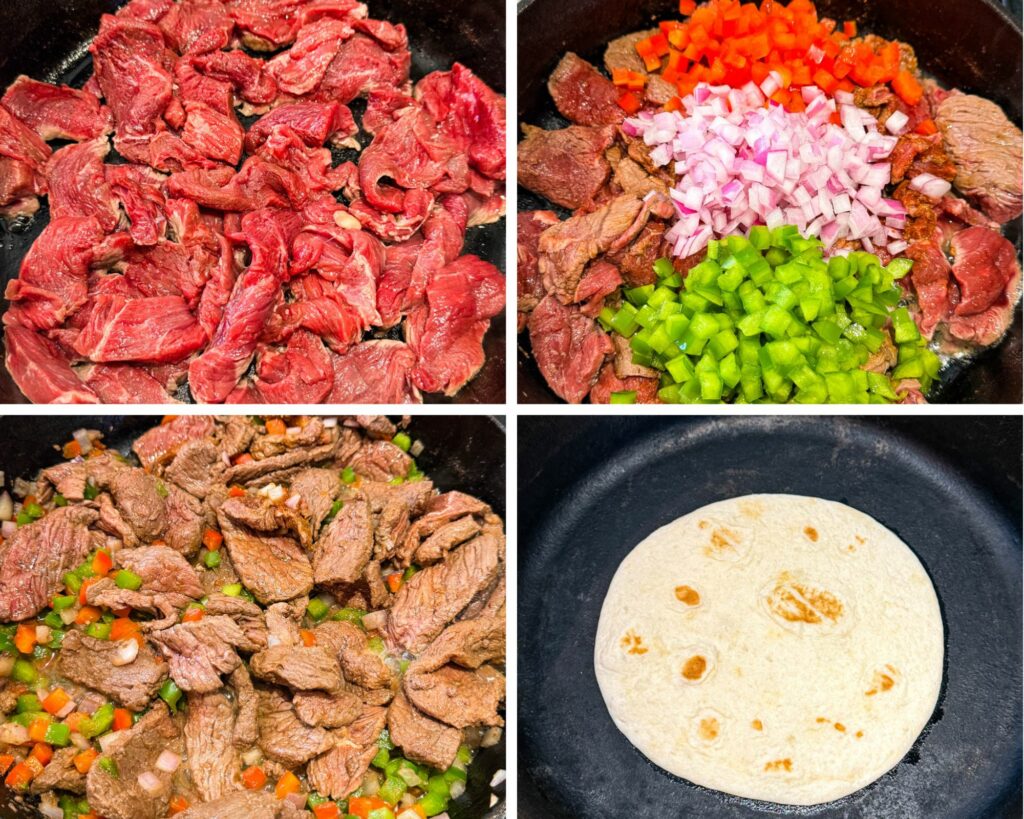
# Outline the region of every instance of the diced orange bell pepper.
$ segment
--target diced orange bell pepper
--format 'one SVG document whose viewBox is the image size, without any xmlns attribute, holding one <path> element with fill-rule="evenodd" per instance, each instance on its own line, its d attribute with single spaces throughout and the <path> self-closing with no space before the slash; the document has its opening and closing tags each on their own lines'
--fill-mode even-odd
<svg viewBox="0 0 1024 819">
<path fill-rule="evenodd" d="M 204 610 L 197 606 L 192 606 L 186 610 L 182 616 L 182 622 L 197 622 L 203 619 L 204 614 Z"/>
<path fill-rule="evenodd" d="M 119 708 L 115 708 L 114 712 L 113 727 L 113 731 L 118 731 L 125 730 L 132 727 L 133 723 L 133 719 L 131 713 L 127 709 Z"/>
<path fill-rule="evenodd" d="M 79 732 L 82 721 L 88 718 L 88 715 L 82 712 L 75 711 L 68 715 L 65 721 L 69 728 L 73 732 Z"/>
<path fill-rule="evenodd" d="M 5 784 L 10 788 L 14 790 L 22 790 L 26 789 L 34 777 L 33 769 L 23 762 L 22 762 L 15 765 L 8 774 L 5 780 Z"/>
<path fill-rule="evenodd" d="M 267 779 L 265 772 L 259 766 L 251 766 L 242 772 L 241 777 L 243 784 L 247 789 L 256 790 L 263 788 L 266 783 Z"/>
<path fill-rule="evenodd" d="M 384 578 L 389 590 L 393 593 L 397 593 L 400 589 L 402 585 L 402 573 L 393 573 L 388 575 Z"/>
<path fill-rule="evenodd" d="M 88 625 L 97 622 L 101 617 L 101 611 L 96 607 L 89 605 L 83 605 L 76 616 L 75 623 L 82 625 Z"/>
<path fill-rule="evenodd" d="M 857 36 L 857 23 L 854 21 L 845 21 L 843 25 L 843 31 L 846 36 L 852 38 Z"/>
<path fill-rule="evenodd" d="M 81 447 L 77 440 L 72 440 L 63 445 L 62 453 L 65 458 L 70 460 L 81 456 L 82 452 Z"/>
<path fill-rule="evenodd" d="M 95 760 L 99 755 L 98 751 L 93 748 L 89 748 L 73 757 L 73 763 L 77 771 L 84 775 L 88 772 Z"/>
<path fill-rule="evenodd" d="M 313 812 L 315 819 L 338 819 L 339 815 L 339 809 L 337 804 L 333 802 L 324 802 L 314 807 Z"/>
<path fill-rule="evenodd" d="M 618 98 L 617 102 L 620 107 L 629 114 L 633 114 L 640 110 L 642 103 L 635 93 L 627 91 Z"/>
<path fill-rule="evenodd" d="M 15 762 L 15 758 L 13 755 L 5 754 L 0 756 L 0 775 L 4 775 Z"/>
<path fill-rule="evenodd" d="M 286 434 L 287 426 L 283 420 L 274 418 L 267 420 L 265 425 L 268 434 L 282 436 Z"/>
<path fill-rule="evenodd" d="M 245 489 L 240 486 L 236 485 L 232 485 L 229 489 L 228 493 L 229 497 L 233 497 L 235 498 L 245 496 Z"/>
<path fill-rule="evenodd" d="M 924 135 L 929 135 L 937 133 L 938 129 L 934 121 L 930 118 L 922 121 L 914 129 L 916 133 Z"/>
<path fill-rule="evenodd" d="M 108 551 L 100 549 L 95 555 L 92 562 L 92 572 L 99 577 L 103 577 L 107 575 L 113 567 L 113 561 Z"/>
<path fill-rule="evenodd" d="M 15 633 L 14 643 L 20 653 L 27 654 L 31 654 L 36 644 L 36 631 L 35 627 L 27 624 L 19 624 Z"/>
<path fill-rule="evenodd" d="M 203 545 L 210 551 L 215 551 L 219 550 L 223 542 L 223 535 L 218 531 L 211 528 L 207 528 L 204 533 L 203 538 Z"/>
<path fill-rule="evenodd" d="M 35 758 L 44 766 L 50 763 L 53 757 L 53 750 L 51 745 L 44 742 L 36 742 L 31 751 L 30 756 Z"/>
<path fill-rule="evenodd" d="M 901 70 L 896 75 L 891 84 L 893 89 L 901 99 L 909 105 L 916 105 L 923 98 L 923 89 L 921 85 L 918 81 L 909 71 Z"/>
<path fill-rule="evenodd" d="M 126 617 L 120 617 L 111 622 L 111 631 L 109 636 L 112 641 L 131 639 L 140 636 L 140 627 L 138 623 Z"/>
<path fill-rule="evenodd" d="M 51 715 L 55 715 L 68 705 L 70 701 L 70 697 L 63 689 L 58 687 L 51 691 L 42 702 L 43 709 Z"/>
<path fill-rule="evenodd" d="M 41 743 L 45 742 L 46 736 L 50 723 L 48 719 L 42 717 L 38 717 L 30 722 L 28 729 L 29 737 L 34 743 Z"/>
<path fill-rule="evenodd" d="M 347 812 L 362 819 L 367 819 L 371 811 L 383 808 L 390 809 L 391 806 L 383 800 L 377 797 L 351 797 L 348 802 Z"/>
<path fill-rule="evenodd" d="M 292 772 L 288 771 L 280 777 L 275 786 L 275 795 L 277 799 L 282 799 L 290 794 L 299 792 L 302 784 Z"/>
<path fill-rule="evenodd" d="M 176 795 L 170 799 L 168 807 L 168 815 L 172 816 L 185 811 L 189 806 L 189 801 L 182 796 Z"/>
<path fill-rule="evenodd" d="M 299 634 L 304 646 L 311 647 L 316 645 L 316 638 L 313 632 L 307 629 L 300 629 Z"/>
</svg>

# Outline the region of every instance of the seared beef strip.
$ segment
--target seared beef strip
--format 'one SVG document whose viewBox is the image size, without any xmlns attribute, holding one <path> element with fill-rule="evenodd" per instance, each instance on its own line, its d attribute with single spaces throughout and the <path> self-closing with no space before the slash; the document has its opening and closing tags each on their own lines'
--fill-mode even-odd
<svg viewBox="0 0 1024 819">
<path fill-rule="evenodd" d="M 236 571 L 244 584 L 260 602 L 264 604 L 291 599 L 309 592 L 313 586 L 313 571 L 308 559 L 296 541 L 290 537 L 258 536 L 246 527 L 236 525 L 229 516 L 218 510 L 217 516 L 227 549 Z"/>
<path fill-rule="evenodd" d="M 195 569 L 177 552 L 167 547 L 149 546 L 130 550 L 122 550 L 117 553 L 117 563 L 122 567 L 140 576 L 142 580 L 142 591 L 157 593 L 172 593 L 196 600 L 203 596 L 203 589 Z"/>
<path fill-rule="evenodd" d="M 343 682 L 338 662 L 327 648 L 319 646 L 275 646 L 259 652 L 251 657 L 250 671 L 257 678 L 287 686 L 297 691 L 312 690 L 334 691 L 340 688 Z"/>
<path fill-rule="evenodd" d="M 247 748 L 253 745 L 258 737 L 257 711 L 258 707 L 258 698 L 246 666 L 242 664 L 232 672 L 229 679 L 229 684 L 233 691 L 237 710 L 232 741 L 236 748 Z"/>
<path fill-rule="evenodd" d="M 122 647 L 119 641 L 100 640 L 88 636 L 77 630 L 70 630 L 65 635 L 58 657 L 59 673 L 71 680 L 99 691 L 125 707 L 137 711 L 146 708 L 168 674 L 168 666 L 147 644 L 140 647 L 134 661 L 124 665 L 115 665 Z"/>
<path fill-rule="evenodd" d="M 298 819 L 311 816 L 307 811 L 297 811 L 287 802 L 276 799 L 273 794 L 263 791 L 241 791 L 212 802 L 195 805 L 176 815 L 180 819 Z"/>
<path fill-rule="evenodd" d="M 205 801 L 215 800 L 241 788 L 239 755 L 233 746 L 234 713 L 232 705 L 224 694 L 216 692 L 201 694 L 192 693 L 188 697 L 187 718 L 184 729 L 185 746 L 189 772 L 201 799 Z"/>
<path fill-rule="evenodd" d="M 86 792 L 86 776 L 78 771 L 73 762 L 75 756 L 81 753 L 77 747 L 57 748 L 51 760 L 37 777 L 32 780 L 29 789 L 31 793 L 40 794 L 50 790 L 56 789 L 82 795 Z"/>
<path fill-rule="evenodd" d="M 218 450 L 210 439 L 190 441 L 183 445 L 165 472 L 165 477 L 200 500 L 206 497 L 212 484 L 217 482 L 225 467 Z"/>
<path fill-rule="evenodd" d="M 166 816 L 171 790 L 169 786 L 173 775 L 160 771 L 155 765 L 157 758 L 166 748 L 181 753 L 182 747 L 179 730 L 162 702 L 157 702 L 134 726 L 116 734 L 106 753 L 90 767 L 87 777 L 87 796 L 92 810 L 106 819 L 162 819 Z M 165 787 L 154 795 L 150 795 L 138 782 L 139 775 L 147 771 L 152 772 Z M 112 775 L 102 761 L 104 757 L 112 761 L 116 776 Z"/>
<path fill-rule="evenodd" d="M 504 615 L 499 616 L 483 616 L 475 619 L 456 622 L 447 628 L 407 669 L 407 674 L 421 674 L 435 670 L 450 662 L 472 669 L 478 668 L 486 662 L 504 662 L 506 648 Z"/>
<path fill-rule="evenodd" d="M 505 677 L 487 664 L 476 670 L 470 671 L 452 666 L 444 666 L 436 671 L 422 674 L 407 674 L 404 679 L 403 690 L 412 704 L 427 715 L 458 728 L 464 728 L 474 725 L 500 726 L 504 723 L 497 713 L 500 702 L 504 699 L 505 687 Z"/>
<path fill-rule="evenodd" d="M 331 750 L 311 761 L 306 769 L 310 784 L 320 793 L 337 799 L 344 798 L 361 785 L 363 777 L 378 749 L 376 741 L 386 723 L 386 709 L 375 707 L 365 707 L 361 716 L 344 728 L 331 732 L 330 740 L 335 744 Z"/>
<path fill-rule="evenodd" d="M 182 690 L 203 693 L 217 690 L 221 685 L 221 675 L 234 671 L 242 662 L 234 648 L 247 644 L 246 636 L 233 620 L 225 616 L 205 616 L 201 620 L 181 623 L 151 635 L 150 639 L 158 645 L 169 661 L 171 677 Z"/>
<path fill-rule="evenodd" d="M 301 721 L 312 727 L 337 728 L 350 724 L 362 713 L 364 705 L 361 699 L 350 691 L 343 690 L 335 693 L 330 693 L 319 691 L 303 691 L 295 693 L 293 700 L 296 713 Z"/>
<path fill-rule="evenodd" d="M 314 547 L 313 567 L 315 583 L 332 588 L 351 585 L 359 579 L 373 552 L 373 532 L 369 506 L 366 500 L 353 497 L 346 501 L 343 507 L 325 529 Z"/>
<path fill-rule="evenodd" d="M 205 609 L 207 615 L 227 615 L 240 627 L 246 641 L 238 646 L 241 650 L 249 652 L 256 651 L 267 646 L 268 630 L 263 611 L 259 606 L 239 596 L 235 597 L 219 593 L 215 593 L 208 596 Z"/>
<path fill-rule="evenodd" d="M 454 762 L 461 739 L 461 733 L 456 729 L 435 720 L 419 712 L 409 701 L 404 693 L 399 693 L 392 702 L 387 713 L 387 723 L 391 738 L 400 747 L 407 758 L 445 771 Z"/>
<path fill-rule="evenodd" d="M 395 677 L 381 657 L 369 648 L 367 634 L 361 629 L 350 622 L 331 621 L 320 624 L 314 631 L 318 646 L 327 647 L 335 653 L 339 660 L 346 681 L 366 689 L 391 688 Z"/>
<path fill-rule="evenodd" d="M 310 526 L 314 535 L 319 529 L 321 524 L 328 514 L 341 489 L 338 471 L 319 468 L 310 468 L 297 473 L 291 480 L 291 491 L 301 497 L 304 513 L 310 520 Z"/>
<path fill-rule="evenodd" d="M 322 729 L 308 726 L 299 720 L 291 703 L 278 689 L 258 690 L 258 710 L 259 744 L 266 756 L 292 767 L 300 765 L 332 747 L 333 743 L 331 736 Z"/>
</svg>

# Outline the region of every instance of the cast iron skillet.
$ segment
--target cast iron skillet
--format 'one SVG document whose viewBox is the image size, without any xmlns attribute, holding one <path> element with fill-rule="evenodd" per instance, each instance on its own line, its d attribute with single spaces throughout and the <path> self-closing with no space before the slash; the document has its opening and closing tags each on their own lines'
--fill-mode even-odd
<svg viewBox="0 0 1024 819">
<path fill-rule="evenodd" d="M 505 513 L 505 423 L 503 417 L 467 416 L 462 417 L 422 416 L 414 419 L 408 428 L 414 439 L 422 440 L 425 448 L 416 461 L 442 491 L 457 489 L 481 498 L 503 517 Z M 104 442 L 130 456 L 131 441 L 160 422 L 160 418 L 143 416 L 55 417 L 5 416 L 4 421 L 6 442 L 0 464 L 9 490 L 15 477 L 31 479 L 40 469 L 61 461 L 61 455 L 52 446 L 69 440 L 73 431 L 82 427 L 104 431 Z M 505 741 L 503 737 L 499 744 L 479 752 L 469 771 L 466 793 L 448 807 L 451 819 L 505 819 L 504 783 L 495 789 L 501 801 L 490 810 L 490 781 L 497 771 L 505 768 Z M 29 800 L 16 797 L 0 782 L 0 819 L 23 819 L 39 815 Z"/>
<path fill-rule="evenodd" d="M 0 3 L 0 94 L 19 74 L 80 87 L 92 73 L 92 61 L 85 49 L 97 32 L 101 14 L 115 12 L 126 0 L 19 0 Z M 414 81 L 433 70 L 447 70 L 455 60 L 466 65 L 499 93 L 505 91 L 505 19 L 502 5 L 485 0 L 421 0 L 393 0 L 370 2 L 370 13 L 376 17 L 407 25 L 412 53 L 412 77 Z M 505 403 L 505 325 L 503 313 L 494 319 L 484 341 L 487 362 L 479 373 L 453 399 L 425 395 L 427 403 Z M 18 273 L 22 258 L 50 219 L 45 201 L 26 231 L 10 231 L 0 220 L 0 270 L 3 286 Z M 468 230 L 463 252 L 478 255 L 505 271 L 505 221 Z M 27 403 L 4 366 L 0 363 L 0 403 Z M 356 158 L 355 152 L 337 151 L 336 161 Z M 351 105 L 358 118 L 365 107 L 361 101 Z M 186 386 L 176 396 L 182 400 L 189 400 Z M 0 307 L 5 312 L 9 304 L 4 298 Z"/>
<path fill-rule="evenodd" d="M 902 0 L 898 2 L 855 0 L 819 0 L 816 4 L 821 16 L 857 20 L 861 31 L 903 40 L 914 46 L 921 67 L 945 85 L 981 95 L 998 103 L 1018 126 L 1021 122 L 1021 58 L 1020 3 L 1015 4 L 1013 20 L 991 0 L 960 0 L 937 3 L 932 0 Z M 555 110 L 545 85 L 549 76 L 564 52 L 572 50 L 601 67 L 607 42 L 626 33 L 652 27 L 658 19 L 679 19 L 676 0 L 639 0 L 627 4 L 616 0 L 519 0 L 518 91 L 518 121 L 548 128 L 564 127 L 566 123 Z M 1021 310 L 1018 304 L 1014 323 L 1003 342 L 968 361 L 958 362 L 944 370 L 929 399 L 934 402 L 992 403 L 1021 403 L 1022 340 Z M 526 333 L 519 335 L 518 372 L 518 397 L 521 402 L 536 403 L 562 402 L 548 387 L 529 353 Z M 552 208 L 549 202 L 519 187 L 518 210 Z M 1010 223 L 1007 234 L 1021 251 L 1021 219 Z"/>
<path fill-rule="evenodd" d="M 519 683 L 519 816 L 527 819 L 569 816 L 592 819 L 614 816 L 728 818 L 788 815 L 836 819 L 985 819 L 1021 816 L 1021 423 L 1019 417 L 873 418 L 751 416 L 726 418 L 528 417 L 519 426 Z M 604 707 L 593 670 L 594 639 L 601 606 L 613 574 L 626 554 L 653 530 L 705 504 L 750 493 L 794 493 L 844 502 L 873 516 L 900 536 L 922 560 L 937 589 L 946 633 L 944 682 L 938 705 L 926 731 L 896 768 L 860 792 L 818 807 L 797 809 L 734 797 L 694 785 L 651 764 L 618 731 Z"/>
</svg>

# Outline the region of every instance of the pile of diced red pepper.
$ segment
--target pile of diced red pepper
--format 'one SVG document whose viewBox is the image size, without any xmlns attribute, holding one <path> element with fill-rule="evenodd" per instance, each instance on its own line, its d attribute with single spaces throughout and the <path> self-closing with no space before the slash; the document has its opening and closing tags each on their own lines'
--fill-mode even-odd
<svg viewBox="0 0 1024 819">
<path fill-rule="evenodd" d="M 732 0 L 713 0 L 698 7 L 695 0 L 679 0 L 679 11 L 686 21 L 662 21 L 658 32 L 636 43 L 636 50 L 649 72 L 658 72 L 662 79 L 676 86 L 679 93 L 664 106 L 665 111 L 681 109 L 681 98 L 690 94 L 699 82 L 739 88 L 751 81 L 760 86 L 773 70 L 782 78 L 781 87 L 769 97 L 793 113 L 805 109 L 800 87 L 814 84 L 828 94 L 887 83 L 908 106 L 917 105 L 924 92 L 916 76 L 900 68 L 900 48 L 894 40 L 877 49 L 857 39 L 857 23 L 848 20 L 840 28 L 834 20 L 820 19 L 811 0 L 793 0 L 787 6 L 772 0 L 762 0 L 760 5 Z M 630 115 L 641 109 L 646 76 L 642 73 L 616 68 L 612 81 L 623 90 L 618 103 Z M 934 124 L 928 119 L 916 129 L 923 133 L 934 132 Z"/>
</svg>

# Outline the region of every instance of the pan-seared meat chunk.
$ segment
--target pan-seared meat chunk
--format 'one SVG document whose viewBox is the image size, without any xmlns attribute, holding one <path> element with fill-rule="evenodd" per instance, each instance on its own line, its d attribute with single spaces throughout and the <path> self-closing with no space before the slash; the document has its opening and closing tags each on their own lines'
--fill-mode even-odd
<svg viewBox="0 0 1024 819">
<path fill-rule="evenodd" d="M 467 516 L 443 525 L 421 543 L 414 556 L 413 562 L 419 565 L 426 565 L 443 560 L 453 548 L 469 540 L 481 531 L 481 525 L 471 516 Z"/>
<path fill-rule="evenodd" d="M 276 689 L 258 691 L 259 746 L 268 757 L 291 767 L 296 767 L 331 748 L 333 744 L 330 734 L 321 728 L 311 727 L 299 720 L 291 703 L 283 693 Z"/>
<path fill-rule="evenodd" d="M 117 733 L 115 739 L 101 758 L 92 765 L 87 776 L 87 795 L 91 810 L 107 819 L 162 819 L 166 816 L 171 792 L 170 784 L 173 774 L 163 772 L 156 768 L 156 759 L 167 749 L 180 753 L 182 746 L 179 730 L 162 702 L 158 702 L 133 727 Z M 139 784 L 138 776 L 147 771 L 153 772 L 164 787 L 152 796 Z M 112 760 L 115 777 L 102 762 L 104 757 Z"/>
<path fill-rule="evenodd" d="M 422 512 L 433 495 L 433 483 L 422 479 L 396 485 L 373 481 L 361 481 L 359 489 L 369 501 L 373 517 L 374 557 L 379 560 L 384 560 L 396 554 L 409 532 L 411 516 Z"/>
<path fill-rule="evenodd" d="M 117 561 L 120 566 L 140 576 L 142 580 L 141 589 L 147 592 L 179 594 L 192 599 L 197 599 L 203 596 L 204 592 L 195 569 L 177 552 L 167 547 L 157 546 L 150 546 L 136 549 L 122 550 L 117 553 Z"/>
<path fill-rule="evenodd" d="M 118 655 L 122 647 L 121 641 L 98 640 L 77 630 L 71 630 L 66 633 L 58 657 L 58 666 L 60 674 L 77 683 L 87 686 L 108 696 L 124 707 L 137 711 L 146 707 L 168 674 L 168 666 L 147 644 L 140 647 L 134 661 L 123 665 L 114 665 L 121 660 Z"/>
<path fill-rule="evenodd" d="M 500 726 L 504 722 L 497 713 L 500 702 L 505 698 L 505 677 L 489 665 L 483 665 L 478 669 L 470 671 L 452 666 L 444 666 L 433 672 L 405 676 L 403 686 L 404 692 L 413 705 L 427 715 L 459 729 L 475 725 Z"/>
<path fill-rule="evenodd" d="M 523 126 L 525 137 L 518 145 L 518 161 L 517 170 L 519 184 L 560 206 L 573 210 L 591 204 L 608 179 L 611 169 L 604 155 L 615 139 L 616 129 L 611 125 L 598 127 L 576 126 L 555 130 L 547 130 L 530 126 Z"/>
<path fill-rule="evenodd" d="M 332 655 L 328 649 L 320 646 L 281 646 L 269 647 L 252 656 L 249 669 L 256 678 L 287 686 L 297 691 L 308 690 L 334 691 L 340 688 L 343 682 L 338 661 Z"/>
<path fill-rule="evenodd" d="M 268 607 L 265 613 L 266 624 L 268 631 L 268 646 L 289 646 L 298 645 L 302 642 L 299 624 L 305 607 L 308 603 L 308 599 L 304 597 L 294 601 L 303 603 L 301 611 L 294 611 L 290 603 L 276 603 Z"/>
<path fill-rule="evenodd" d="M 167 468 L 165 474 L 166 478 L 197 498 L 204 499 L 212 484 L 217 482 L 224 469 L 224 465 L 217 448 L 210 439 L 187 441 L 178 452 L 173 461 Z"/>
<path fill-rule="evenodd" d="M 199 500 L 172 483 L 166 483 L 165 488 L 168 493 L 165 504 L 167 519 L 167 528 L 164 538 L 170 547 L 187 557 L 193 557 L 199 549 L 207 522 L 205 509 Z"/>
<path fill-rule="evenodd" d="M 90 605 L 114 611 L 127 608 L 153 615 L 160 614 L 160 619 L 143 621 L 140 626 L 143 631 L 157 631 L 170 626 L 177 622 L 179 615 L 179 610 L 188 605 L 192 598 L 174 593 L 160 593 L 123 589 L 117 586 L 111 577 L 104 577 L 89 586 L 86 593 L 86 601 Z"/>
<path fill-rule="evenodd" d="M 328 514 L 340 491 L 341 484 L 338 471 L 319 468 L 310 468 L 300 472 L 291 479 L 290 490 L 302 498 L 302 507 L 304 514 L 310 518 L 310 525 L 313 533 L 318 532 L 321 524 Z"/>
<path fill-rule="evenodd" d="M 314 582 L 330 587 L 345 586 L 356 582 L 361 576 L 372 555 L 374 542 L 372 524 L 369 506 L 365 499 L 353 497 L 348 501 L 324 530 L 314 547 L 313 566 Z"/>
<path fill-rule="evenodd" d="M 389 481 L 396 478 L 405 478 L 413 464 L 412 458 L 404 451 L 389 441 L 372 441 L 363 445 L 348 464 L 359 475 L 370 480 L 381 481 Z"/>
<path fill-rule="evenodd" d="M 386 416 L 357 415 L 353 418 L 345 421 L 346 425 L 361 429 L 365 432 L 368 437 L 379 440 L 392 440 L 398 431 L 398 427 Z"/>
<path fill-rule="evenodd" d="M 212 433 L 215 426 L 214 420 L 211 416 L 185 415 L 176 417 L 144 433 L 132 443 L 132 449 L 144 467 L 151 468 L 156 464 L 169 462 L 186 441 L 200 439 Z"/>
<path fill-rule="evenodd" d="M 226 484 L 247 484 L 259 481 L 261 478 L 296 467 L 318 465 L 334 458 L 337 444 L 325 444 L 309 449 L 298 448 L 290 450 L 281 454 L 230 467 L 225 472 L 223 478 Z"/>
<path fill-rule="evenodd" d="M 248 416 L 221 416 L 216 419 L 214 435 L 219 452 L 230 459 L 246 451 L 256 435 L 256 428 Z"/>
<path fill-rule="evenodd" d="M 415 574 L 400 590 L 389 612 L 386 630 L 387 640 L 393 647 L 419 654 L 481 591 L 488 589 L 496 580 L 500 568 L 502 543 L 499 537 L 490 533 L 484 533 L 456 550 L 442 563 L 431 566 Z"/>
<path fill-rule="evenodd" d="M 392 702 L 387 713 L 387 723 L 391 739 L 399 747 L 406 758 L 425 764 L 440 770 L 446 770 L 455 760 L 462 734 L 457 729 L 428 717 L 417 710 L 409 701 L 404 693 L 399 693 Z"/>
<path fill-rule="evenodd" d="M 29 618 L 39 613 L 60 589 L 63 575 L 82 562 L 91 550 L 92 538 L 88 528 L 98 517 L 97 511 L 81 506 L 69 506 L 55 509 L 39 521 L 20 527 L 0 551 L 0 620 L 7 622 Z"/>
<path fill-rule="evenodd" d="M 407 566 L 412 563 L 423 539 L 430 536 L 447 524 L 465 516 L 482 516 L 490 513 L 490 507 L 480 500 L 462 492 L 453 491 L 430 497 L 425 509 L 425 513 L 414 521 L 405 538 L 397 558 L 399 565 Z"/>
<path fill-rule="evenodd" d="M 345 690 L 333 693 L 318 691 L 297 692 L 293 698 L 294 707 L 300 720 L 310 726 L 328 728 L 338 728 L 350 724 L 362 713 L 364 707 L 361 698 L 350 691 Z"/>
<path fill-rule="evenodd" d="M 623 120 L 625 113 L 616 101 L 620 95 L 610 80 L 599 73 L 595 67 L 572 52 L 567 52 L 563 57 L 548 80 L 548 89 L 560 113 L 572 122 L 581 125 L 594 125 L 617 124 Z"/>
<path fill-rule="evenodd" d="M 338 799 L 346 797 L 359 786 L 378 748 L 376 741 L 386 724 L 386 710 L 379 707 L 366 707 L 361 716 L 344 728 L 333 732 L 331 738 L 335 745 L 331 750 L 311 761 L 306 769 L 310 784 L 321 794 Z"/>
<path fill-rule="evenodd" d="M 286 453 L 293 450 L 309 450 L 335 441 L 335 430 L 325 427 L 320 417 L 307 417 L 304 424 L 300 423 L 297 431 L 293 429 L 282 434 L 269 432 L 257 434 L 249 448 L 249 452 L 255 459 L 259 460 Z"/>
<path fill-rule="evenodd" d="M 231 673 L 228 683 L 233 691 L 237 711 L 235 718 L 232 742 L 236 748 L 247 748 L 253 745 L 258 737 L 257 711 L 258 707 L 258 698 L 246 666 L 242 664 Z"/>
<path fill-rule="evenodd" d="M 53 490 L 62 495 L 70 502 L 79 502 L 83 500 L 87 476 L 85 462 L 68 461 L 48 468 L 41 471 L 39 480 L 40 490 L 38 494 L 41 502 L 50 501 L 52 493 L 48 488 L 44 489 L 47 484 L 52 485 Z"/>
<path fill-rule="evenodd" d="M 206 615 L 227 615 L 238 625 L 245 637 L 245 642 L 239 645 L 240 650 L 252 652 L 266 647 L 268 638 L 268 630 L 263 611 L 260 607 L 240 596 L 230 596 L 218 592 L 209 595 L 205 606 Z"/>
<path fill-rule="evenodd" d="M 232 705 L 224 694 L 218 691 L 202 694 L 193 693 L 188 696 L 187 720 L 184 729 L 185 746 L 189 773 L 201 799 L 205 801 L 218 799 L 241 788 L 240 773 L 240 758 L 232 743 L 233 737 L 234 711 Z"/>
<path fill-rule="evenodd" d="M 232 523 L 262 534 L 294 534 L 303 546 L 309 546 L 311 539 L 310 526 L 307 520 L 297 512 L 285 506 L 272 503 L 267 499 L 259 495 L 250 493 L 240 497 L 230 497 L 218 507 L 218 515 L 230 519 Z"/>
<path fill-rule="evenodd" d="M 505 620 L 503 613 L 499 616 L 483 616 L 475 619 L 456 622 L 447 628 L 407 669 L 408 674 L 421 674 L 435 670 L 450 662 L 471 669 L 477 668 L 487 662 L 497 661 L 503 663 L 505 659 L 506 645 Z"/>
<path fill-rule="evenodd" d="M 240 791 L 214 801 L 193 805 L 183 812 L 175 815 L 180 819 L 292 819 L 283 812 L 290 803 L 277 799 L 272 793 L 265 791 Z M 306 812 L 300 812 L 294 819 L 298 819 Z"/>
<path fill-rule="evenodd" d="M 313 631 L 318 644 L 330 648 L 337 655 L 346 681 L 367 689 L 390 688 L 395 677 L 381 657 L 370 649 L 366 632 L 350 622 L 330 621 L 321 624 Z"/>
<path fill-rule="evenodd" d="M 553 295 L 547 295 L 531 314 L 528 327 L 532 352 L 549 387 L 560 397 L 571 403 L 581 403 L 594 386 L 606 357 L 614 352 L 614 347 L 609 337 L 594 320 L 583 314 L 574 306 L 565 306 Z"/>
<path fill-rule="evenodd" d="M 86 777 L 78 771 L 73 762 L 75 756 L 81 753 L 77 747 L 58 748 L 54 753 L 53 757 L 43 770 L 31 783 L 29 789 L 31 793 L 40 794 L 50 790 L 57 789 L 77 794 L 84 794 L 86 790 Z"/>
<path fill-rule="evenodd" d="M 247 643 L 244 634 L 236 623 L 227 616 L 204 616 L 201 620 L 181 623 L 151 635 L 150 639 L 158 645 L 169 661 L 171 677 L 182 690 L 203 693 L 217 690 L 222 685 L 220 675 L 230 673 L 240 665 L 241 660 L 234 649 Z"/>
<path fill-rule="evenodd" d="M 100 471 L 90 470 L 91 475 L 98 486 L 109 491 L 119 512 L 140 541 L 148 542 L 159 538 L 167 528 L 167 514 L 164 499 L 168 493 L 166 485 L 159 479 L 141 469 L 129 467 L 111 468 L 104 466 Z"/>
<path fill-rule="evenodd" d="M 313 586 L 313 570 L 308 559 L 297 542 L 290 537 L 258 536 L 246 527 L 237 525 L 219 508 L 217 516 L 227 549 L 233 565 L 243 583 L 261 603 L 265 604 L 292 599 L 309 592 Z"/>
</svg>

